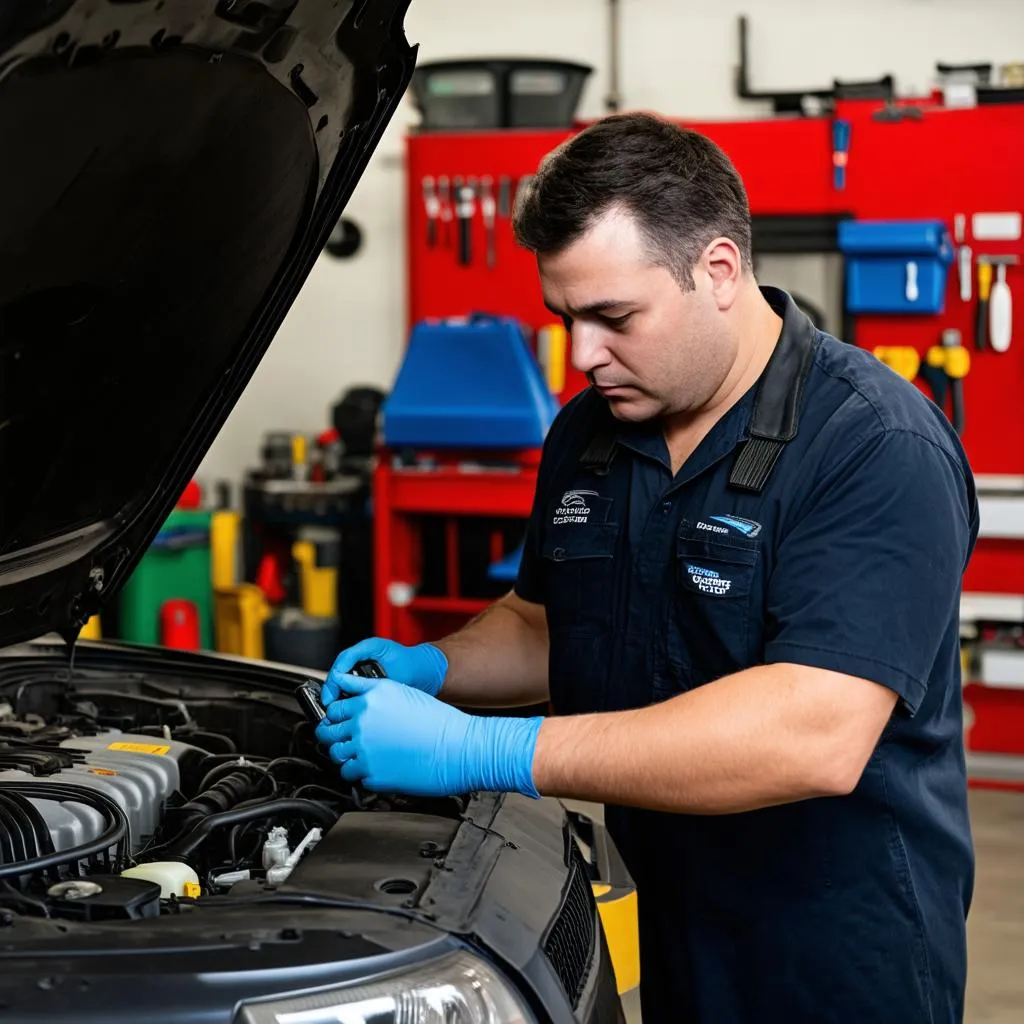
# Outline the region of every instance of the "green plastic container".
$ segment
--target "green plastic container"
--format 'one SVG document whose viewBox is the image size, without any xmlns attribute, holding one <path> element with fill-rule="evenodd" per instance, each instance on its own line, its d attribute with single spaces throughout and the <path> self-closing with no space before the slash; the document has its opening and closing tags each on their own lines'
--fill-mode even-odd
<svg viewBox="0 0 1024 1024">
<path fill-rule="evenodd" d="M 174 509 L 164 524 L 157 537 L 121 590 L 119 632 L 123 640 L 148 644 L 160 644 L 160 610 L 164 602 L 171 599 L 183 599 L 193 602 L 198 610 L 201 648 L 213 650 L 213 599 L 211 573 L 210 532 L 211 512 L 198 510 Z"/>
</svg>

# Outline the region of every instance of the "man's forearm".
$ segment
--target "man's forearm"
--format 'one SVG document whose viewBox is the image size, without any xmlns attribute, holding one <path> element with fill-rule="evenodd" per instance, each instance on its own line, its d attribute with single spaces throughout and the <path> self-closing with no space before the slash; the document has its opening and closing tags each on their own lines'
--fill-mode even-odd
<svg viewBox="0 0 1024 1024">
<path fill-rule="evenodd" d="M 548 698 L 548 638 L 543 608 L 527 604 L 513 594 L 496 602 L 461 630 L 437 643 L 448 659 L 448 669 L 440 698 L 448 703 L 469 707 L 515 707 L 546 702 Z"/>
<path fill-rule="evenodd" d="M 793 665 L 773 665 L 754 668 L 700 687 L 663 703 L 625 712 L 550 718 L 540 728 L 533 763 L 533 781 L 542 795 L 598 801 L 680 813 L 715 814 L 737 812 L 819 796 L 838 795 L 850 791 L 857 782 L 895 702 L 895 693 L 868 681 Z"/>
</svg>

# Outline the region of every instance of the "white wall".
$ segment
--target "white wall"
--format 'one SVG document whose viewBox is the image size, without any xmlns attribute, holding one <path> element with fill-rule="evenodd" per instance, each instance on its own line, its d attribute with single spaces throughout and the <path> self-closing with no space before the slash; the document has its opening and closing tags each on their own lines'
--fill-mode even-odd
<svg viewBox="0 0 1024 1024">
<path fill-rule="evenodd" d="M 749 16 L 750 79 L 754 89 L 784 90 L 825 86 L 833 79 L 866 79 L 893 72 L 899 92 L 909 95 L 931 87 L 934 63 L 1024 60 L 1024 2 L 1020 0 L 707 0 L 621 0 L 620 87 L 624 104 L 694 118 L 756 117 L 768 107 L 738 100 L 732 90 L 738 51 L 736 19 L 743 12 Z M 243 397 L 211 449 L 198 475 L 206 482 L 221 477 L 237 481 L 246 467 L 255 464 L 264 432 L 271 429 L 318 431 L 327 425 L 329 408 L 351 384 L 368 383 L 388 388 L 397 368 L 405 325 L 403 134 L 417 118 L 410 102 L 403 103 L 346 211 L 365 231 L 364 247 L 356 258 L 339 262 L 322 256 Z M 595 66 L 579 110 L 582 117 L 601 116 L 607 91 L 607 4 L 601 0 L 413 0 L 405 25 L 410 42 L 420 44 L 419 61 L 483 54 L 563 57 Z"/>
</svg>

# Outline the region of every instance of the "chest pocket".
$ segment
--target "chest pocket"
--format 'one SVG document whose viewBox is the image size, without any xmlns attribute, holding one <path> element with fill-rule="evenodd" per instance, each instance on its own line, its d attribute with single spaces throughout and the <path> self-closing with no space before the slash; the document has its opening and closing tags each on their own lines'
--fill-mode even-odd
<svg viewBox="0 0 1024 1024">
<path fill-rule="evenodd" d="M 585 506 L 567 506 L 558 502 L 550 508 L 542 546 L 546 574 L 545 603 L 550 641 L 549 656 L 549 677 L 552 702 L 557 713 L 566 714 L 603 710 L 605 706 L 615 596 L 615 559 L 620 525 L 612 521 L 613 500 L 588 494 Z"/>
<path fill-rule="evenodd" d="M 760 610 L 762 604 L 763 570 L 760 538 L 713 536 L 685 520 L 680 527 L 676 542 L 673 596 L 668 609 L 667 640 L 668 671 L 660 684 L 664 691 L 661 696 L 704 683 L 755 664 L 762 631 Z"/>
<path fill-rule="evenodd" d="M 586 494 L 586 505 L 564 505 L 558 501 L 551 506 L 542 545 L 547 575 L 546 602 L 549 629 L 593 636 L 604 631 L 609 625 L 613 609 L 614 563 L 620 526 L 612 521 L 613 499 Z"/>
</svg>

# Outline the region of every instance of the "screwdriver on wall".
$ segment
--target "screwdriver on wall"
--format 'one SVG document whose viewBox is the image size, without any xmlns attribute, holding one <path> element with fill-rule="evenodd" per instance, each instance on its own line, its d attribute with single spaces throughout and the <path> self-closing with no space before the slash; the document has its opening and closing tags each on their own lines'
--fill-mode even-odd
<svg viewBox="0 0 1024 1024">
<path fill-rule="evenodd" d="M 438 196 L 435 190 L 435 180 L 433 176 L 425 176 L 422 181 L 423 198 L 427 217 L 427 245 L 432 248 L 437 245 L 437 226 L 440 209 L 440 204 Z"/>
<path fill-rule="evenodd" d="M 441 240 L 443 246 L 448 248 L 451 244 L 451 227 L 453 218 L 450 182 L 448 176 L 439 176 L 438 181 L 438 194 L 440 206 Z"/>
<path fill-rule="evenodd" d="M 978 268 L 977 303 L 975 325 L 975 346 L 977 350 L 982 351 L 987 347 L 988 341 L 989 314 L 988 306 L 993 274 L 993 268 L 987 257 L 978 255 L 977 264 Z"/>
<path fill-rule="evenodd" d="M 957 213 L 954 218 L 955 240 L 957 244 L 957 262 L 960 297 L 963 302 L 970 302 L 972 295 L 972 248 L 965 243 L 966 215 Z"/>
<path fill-rule="evenodd" d="M 484 176 L 481 181 L 480 194 L 481 210 L 486 236 L 486 264 L 489 269 L 493 269 L 496 263 L 495 228 L 496 203 L 493 191 L 493 183 L 491 178 Z"/>
<path fill-rule="evenodd" d="M 507 175 L 503 175 L 499 178 L 498 197 L 498 215 L 503 218 L 507 219 L 511 216 L 512 208 L 512 188 L 513 180 L 511 176 Z"/>
<path fill-rule="evenodd" d="M 459 248 L 458 258 L 461 265 L 468 266 L 472 263 L 471 229 L 475 208 L 475 191 L 473 186 L 469 184 L 458 184 L 456 191 L 455 215 L 458 222 Z"/>
</svg>

